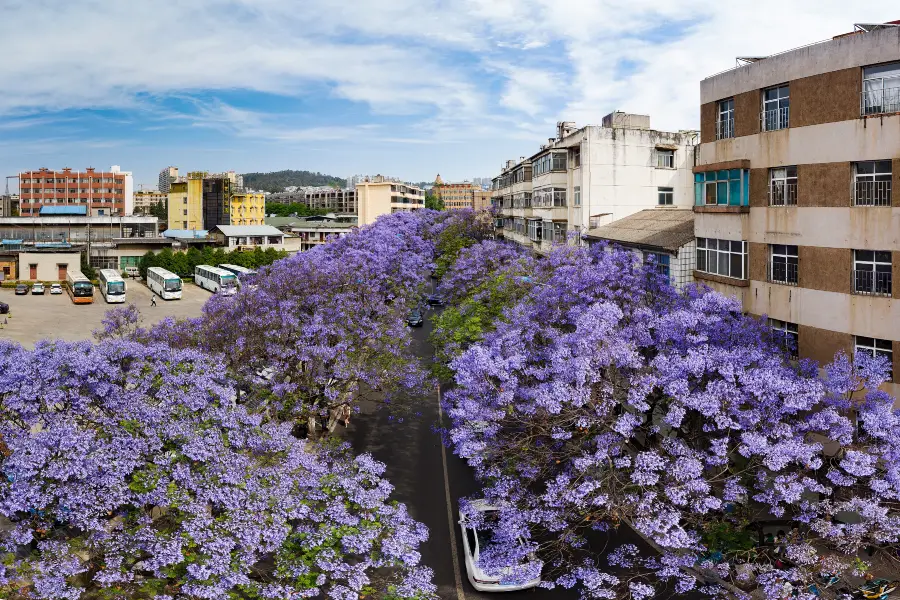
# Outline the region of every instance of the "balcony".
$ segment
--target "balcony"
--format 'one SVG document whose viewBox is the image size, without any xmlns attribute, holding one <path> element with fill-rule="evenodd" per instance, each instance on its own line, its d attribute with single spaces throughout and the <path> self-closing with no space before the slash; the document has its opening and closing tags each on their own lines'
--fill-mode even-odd
<svg viewBox="0 0 900 600">
<path fill-rule="evenodd" d="M 789 128 L 789 117 L 790 107 L 780 108 L 761 112 L 760 123 L 761 131 L 773 131 Z"/>
<path fill-rule="evenodd" d="M 781 181 L 776 182 L 771 182 L 768 192 L 769 206 L 795 206 L 797 203 L 797 183 L 788 183 Z"/>
<path fill-rule="evenodd" d="M 853 293 L 859 295 L 879 296 L 888 297 L 892 297 L 892 274 L 890 271 L 886 272 L 881 272 L 854 270 L 852 273 Z"/>
<path fill-rule="evenodd" d="M 860 97 L 861 116 L 868 116 L 882 114 L 887 114 L 900 112 L 900 87 L 877 90 L 863 91 Z"/>
<path fill-rule="evenodd" d="M 892 202 L 892 181 L 855 181 L 853 191 L 854 195 L 853 202 L 855 206 L 891 206 Z"/>
<path fill-rule="evenodd" d="M 734 118 L 716 121 L 716 139 L 719 140 L 734 137 Z"/>
<path fill-rule="evenodd" d="M 769 264 L 768 282 L 794 286 L 798 285 L 798 264 L 794 263 L 774 262 Z"/>
</svg>

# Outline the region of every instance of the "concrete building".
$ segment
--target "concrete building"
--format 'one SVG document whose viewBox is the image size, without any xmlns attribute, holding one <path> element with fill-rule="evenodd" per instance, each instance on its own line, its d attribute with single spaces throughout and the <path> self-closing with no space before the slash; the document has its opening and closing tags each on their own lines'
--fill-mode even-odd
<svg viewBox="0 0 900 600">
<path fill-rule="evenodd" d="M 900 286 L 893 285 L 893 275 L 900 272 L 900 198 L 891 191 L 900 184 L 900 26 L 895 24 L 857 25 L 855 31 L 825 41 L 750 62 L 701 81 L 701 142 L 695 174 L 695 231 L 697 239 L 696 278 L 729 295 L 738 296 L 749 314 L 769 316 L 772 326 L 795 340 L 799 355 L 827 363 L 838 350 L 882 355 L 891 359 L 897 374 L 900 362 Z"/>
<path fill-rule="evenodd" d="M 258 248 L 266 249 L 271 247 L 279 250 L 283 249 L 285 233 L 274 227 L 269 225 L 243 226 L 218 225 L 210 231 L 210 235 L 215 238 L 220 246 L 224 246 L 227 252 L 234 249 L 251 250 Z"/>
<path fill-rule="evenodd" d="M 153 207 L 161 203 L 165 207 L 169 194 L 154 190 L 141 190 L 134 193 L 134 214 L 148 214 Z"/>
<path fill-rule="evenodd" d="M 412 185 L 385 180 L 382 176 L 376 176 L 372 179 L 357 183 L 356 194 L 358 205 L 358 218 L 359 225 L 367 225 L 372 223 L 381 215 L 404 211 L 411 211 L 424 209 L 424 190 Z"/>
<path fill-rule="evenodd" d="M 609 224 L 588 231 L 584 237 L 589 244 L 604 242 L 632 250 L 640 261 L 653 264 L 660 273 L 665 275 L 675 287 L 680 288 L 693 282 L 696 254 L 694 231 L 694 214 L 689 208 L 656 208 L 640 211 Z"/>
<path fill-rule="evenodd" d="M 341 215 L 355 215 L 358 211 L 356 189 L 339 189 L 326 186 L 310 186 L 293 189 L 295 190 L 269 194 L 265 201 L 284 204 L 300 203 L 312 209 L 326 210 Z"/>
<path fill-rule="evenodd" d="M 491 191 L 479 189 L 473 192 L 473 207 L 476 211 L 485 210 L 491 207 Z"/>
<path fill-rule="evenodd" d="M 178 167 L 170 166 L 165 168 L 160 172 L 158 180 L 158 189 L 160 193 L 167 194 L 171 190 L 171 186 L 179 177 L 179 172 Z"/>
<path fill-rule="evenodd" d="M 168 226 L 174 229 L 197 230 L 203 229 L 203 173 L 192 173 L 183 181 L 173 182 L 167 195 L 168 213 Z"/>
<path fill-rule="evenodd" d="M 474 208 L 474 194 L 481 191 L 481 187 L 467 181 L 459 183 L 453 183 L 443 182 L 438 173 L 432 191 L 435 197 L 443 201 L 444 208 L 448 210 L 467 208 Z"/>
<path fill-rule="evenodd" d="M 230 225 L 260 225 L 264 224 L 265 214 L 265 194 L 258 192 L 251 192 L 237 187 L 231 199 L 231 210 L 230 214 L 231 220 Z"/>
<path fill-rule="evenodd" d="M 48 248 L 49 249 L 34 249 L 27 252 L 18 253 L 18 280 L 37 281 L 65 281 L 68 272 L 80 270 L 81 260 L 81 251 L 64 250 Z"/>
<path fill-rule="evenodd" d="M 17 194 L 5 194 L 0 196 L 0 218 L 14 216 L 19 216 L 20 212 L 20 196 Z"/>
<path fill-rule="evenodd" d="M 356 220 L 338 220 L 334 214 L 323 217 L 297 218 L 293 217 L 270 217 L 266 218 L 266 224 L 275 227 L 291 237 L 286 237 L 284 241 L 285 249 L 291 252 L 305 251 L 327 242 L 330 237 L 343 237 L 353 231 L 357 226 Z"/>
<path fill-rule="evenodd" d="M 87 168 L 83 173 L 66 167 L 60 171 L 51 171 L 47 168 L 19 173 L 20 203 L 20 214 L 24 216 L 37 215 L 43 205 L 80 205 L 87 206 L 92 216 L 125 215 L 133 213 L 134 199 L 133 178 L 130 172 L 121 171 L 119 166 L 112 166 L 108 172 L 99 172 L 92 168 Z"/>
<path fill-rule="evenodd" d="M 233 171 L 213 175 L 200 171 L 188 172 L 185 180 L 172 182 L 168 196 L 168 225 L 173 228 L 188 230 L 209 230 L 218 225 L 261 225 L 264 220 L 265 194 L 247 191 L 236 185 L 235 181 L 240 181 Z"/>
<path fill-rule="evenodd" d="M 571 121 L 557 123 L 557 133 L 532 156 L 508 162 L 492 183 L 492 202 L 499 210 L 498 225 L 506 237 L 538 251 L 547 251 L 552 244 L 565 242 L 569 231 L 575 232 L 575 240 L 588 230 L 608 224 L 642 210 L 660 207 L 691 207 L 693 199 L 691 170 L 698 136 L 694 131 L 667 132 L 650 129 L 650 116 L 615 112 L 604 117 L 600 126 L 589 125 L 578 129 Z"/>
</svg>

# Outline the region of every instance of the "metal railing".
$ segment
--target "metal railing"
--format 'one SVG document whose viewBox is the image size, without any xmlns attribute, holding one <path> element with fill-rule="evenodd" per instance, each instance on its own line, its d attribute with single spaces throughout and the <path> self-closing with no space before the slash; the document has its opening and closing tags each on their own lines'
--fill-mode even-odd
<svg viewBox="0 0 900 600">
<path fill-rule="evenodd" d="M 734 118 L 729 119 L 719 120 L 716 123 L 716 138 L 717 140 L 729 138 L 734 138 Z"/>
<path fill-rule="evenodd" d="M 789 285 L 798 285 L 798 264 L 793 263 L 771 262 L 769 266 L 769 281 L 773 283 L 777 283 Z"/>
<path fill-rule="evenodd" d="M 860 107 L 862 116 L 893 113 L 900 112 L 900 88 L 886 88 L 888 89 L 863 91 L 861 95 Z"/>
<path fill-rule="evenodd" d="M 889 297 L 892 296 L 892 272 L 879 272 L 855 270 L 852 271 L 853 293 L 860 295 L 885 296 Z"/>
<path fill-rule="evenodd" d="M 853 191 L 853 201 L 855 206 L 891 206 L 892 202 L 892 181 L 859 180 L 854 182 Z"/>
<path fill-rule="evenodd" d="M 771 110 L 763 111 L 760 117 L 760 125 L 762 131 L 771 131 L 789 128 L 790 106 Z"/>
<path fill-rule="evenodd" d="M 797 183 L 788 183 L 784 181 L 772 181 L 769 187 L 769 206 L 792 206 L 797 204 Z"/>
</svg>

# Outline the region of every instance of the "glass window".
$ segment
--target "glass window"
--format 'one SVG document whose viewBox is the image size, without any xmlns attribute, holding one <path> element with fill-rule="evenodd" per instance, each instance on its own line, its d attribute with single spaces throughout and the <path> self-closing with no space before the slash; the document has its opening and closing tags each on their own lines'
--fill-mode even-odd
<svg viewBox="0 0 900 600">
<path fill-rule="evenodd" d="M 769 323 L 776 341 L 780 345 L 785 349 L 792 358 L 798 357 L 798 345 L 799 337 L 797 324 L 773 319 L 769 319 Z"/>
<path fill-rule="evenodd" d="M 854 164 L 854 184 L 853 188 L 854 204 L 858 206 L 890 206 L 892 193 L 892 163 L 889 159 L 888 160 L 872 161 L 858 162 Z"/>
<path fill-rule="evenodd" d="M 900 112 L 900 62 L 868 67 L 863 70 L 863 83 L 861 107 L 863 115 Z"/>
<path fill-rule="evenodd" d="M 797 166 L 786 166 L 788 167 L 774 168 L 769 170 L 770 179 L 769 184 L 769 204 L 772 206 L 781 206 L 796 205 L 797 201 Z"/>
<path fill-rule="evenodd" d="M 581 186 L 574 186 L 573 194 L 574 206 L 578 207 L 581 206 Z"/>
<path fill-rule="evenodd" d="M 668 168 L 672 169 L 675 168 L 674 158 L 675 152 L 674 150 L 664 149 L 657 149 L 657 168 Z"/>
<path fill-rule="evenodd" d="M 854 264 L 853 271 L 854 293 L 866 295 L 877 295 L 890 297 L 892 293 L 892 256 L 890 251 L 854 250 Z"/>
<path fill-rule="evenodd" d="M 881 356 L 886 358 L 892 366 L 893 359 L 892 354 L 892 341 L 860 336 L 855 336 L 855 353 L 865 353 L 872 357 Z M 892 367 L 889 371 L 889 379 L 893 380 Z"/>
<path fill-rule="evenodd" d="M 666 254 L 649 252 L 644 252 L 644 262 L 651 268 L 670 281 L 670 255 Z"/>
<path fill-rule="evenodd" d="M 747 265 L 748 243 L 743 241 L 720 240 L 708 238 L 697 238 L 697 251 L 696 270 L 738 279 L 748 279 Z"/>
<path fill-rule="evenodd" d="M 734 98 L 718 101 L 718 109 L 716 125 L 716 139 L 721 139 L 734 137 Z"/>
<path fill-rule="evenodd" d="M 763 109 L 761 123 L 763 131 L 769 131 L 783 129 L 789 127 L 789 85 L 784 85 L 764 90 L 763 97 Z"/>
<path fill-rule="evenodd" d="M 658 205 L 672 205 L 674 200 L 674 189 L 671 187 L 658 187 Z"/>
<path fill-rule="evenodd" d="M 748 190 L 749 170 L 733 169 L 731 170 L 712 171 L 695 174 L 695 202 L 696 206 L 711 205 L 745 206 L 749 205 Z"/>
<path fill-rule="evenodd" d="M 795 245 L 770 245 L 770 281 L 778 283 L 782 283 L 794 285 L 798 284 L 798 247 Z"/>
</svg>

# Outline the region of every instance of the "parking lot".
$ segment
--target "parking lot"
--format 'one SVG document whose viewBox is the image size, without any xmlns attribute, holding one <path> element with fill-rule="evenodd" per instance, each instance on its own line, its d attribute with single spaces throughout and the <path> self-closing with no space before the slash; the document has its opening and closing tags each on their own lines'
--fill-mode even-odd
<svg viewBox="0 0 900 600">
<path fill-rule="evenodd" d="M 107 310 L 125 305 L 121 304 L 108 304 L 95 287 L 93 303 L 88 305 L 74 305 L 67 293 L 52 295 L 47 292 L 43 295 L 31 295 L 15 296 L 13 289 L 0 289 L 0 301 L 10 304 L 10 315 L 0 315 L 0 338 L 13 340 L 31 349 L 37 341 L 43 339 L 60 339 L 71 341 L 91 338 L 93 331 L 101 326 L 101 321 Z M 125 303 L 134 303 L 139 309 L 142 316 L 141 324 L 145 326 L 157 322 L 167 316 L 182 318 L 199 316 L 203 305 L 211 294 L 191 284 L 184 284 L 182 299 L 165 301 L 156 296 L 157 307 L 151 306 L 151 292 L 143 282 L 128 280 Z"/>
</svg>

